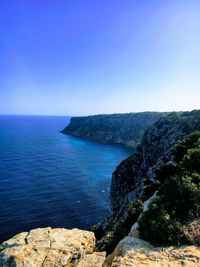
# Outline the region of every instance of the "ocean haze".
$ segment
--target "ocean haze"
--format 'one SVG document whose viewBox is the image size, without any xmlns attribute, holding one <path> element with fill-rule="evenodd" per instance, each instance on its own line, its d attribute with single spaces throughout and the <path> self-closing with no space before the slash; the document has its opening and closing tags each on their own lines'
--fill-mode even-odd
<svg viewBox="0 0 200 267">
<path fill-rule="evenodd" d="M 20 116 L 0 116 L 0 147 L 1 151 L 0 162 L 0 237 L 2 242 L 17 233 L 39 227 L 43 227 L 47 226 L 71 228 L 76 227 L 85 229 L 90 225 L 102 220 L 110 211 L 110 205 L 109 196 L 111 176 L 117 165 L 133 152 L 119 145 L 105 145 L 76 138 L 61 134 L 59 131 L 64 128 L 69 121 L 70 117 Z"/>
</svg>

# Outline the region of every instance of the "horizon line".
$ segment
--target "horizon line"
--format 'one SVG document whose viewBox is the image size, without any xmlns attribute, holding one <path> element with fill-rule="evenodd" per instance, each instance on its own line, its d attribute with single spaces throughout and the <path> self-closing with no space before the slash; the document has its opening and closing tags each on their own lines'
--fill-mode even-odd
<svg viewBox="0 0 200 267">
<path fill-rule="evenodd" d="M 76 114 L 72 115 L 56 114 L 22 114 L 18 113 L 14 114 L 13 113 L 9 113 L 1 114 L 0 112 L 0 116 L 39 116 L 56 117 L 77 117 L 82 116 L 80 117 L 87 116 L 104 115 L 124 114 L 138 113 L 153 112 L 169 113 L 176 112 L 188 112 L 196 110 L 200 110 L 198 109 L 191 109 L 189 110 L 178 110 L 162 111 L 150 110 L 138 111 L 122 112 L 104 113 L 86 114 Z"/>
</svg>

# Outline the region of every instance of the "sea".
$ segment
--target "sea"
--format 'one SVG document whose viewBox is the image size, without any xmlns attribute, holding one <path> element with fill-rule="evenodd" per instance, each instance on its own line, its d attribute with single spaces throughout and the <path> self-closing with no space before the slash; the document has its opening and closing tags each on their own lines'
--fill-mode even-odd
<svg viewBox="0 0 200 267">
<path fill-rule="evenodd" d="M 62 134 L 59 132 L 70 122 L 70 117 L 36 116 L 0 116 L 0 243 L 18 233 L 40 227 L 45 227 L 49 226 L 53 227 L 76 228 L 86 229 L 91 225 L 102 221 L 111 211 L 109 195 L 112 173 L 120 162 L 132 154 L 132 151 L 120 145 L 107 145 Z"/>
</svg>

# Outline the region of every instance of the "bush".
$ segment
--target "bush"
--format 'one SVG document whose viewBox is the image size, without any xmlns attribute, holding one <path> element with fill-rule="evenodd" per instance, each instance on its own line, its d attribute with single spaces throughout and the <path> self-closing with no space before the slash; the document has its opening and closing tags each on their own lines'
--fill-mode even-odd
<svg viewBox="0 0 200 267">
<path fill-rule="evenodd" d="M 130 232 L 130 229 L 134 222 L 136 222 L 139 216 L 143 209 L 143 204 L 141 200 L 139 199 L 135 199 L 137 200 L 130 201 L 127 205 L 127 213 L 125 213 L 123 218 L 121 218 L 115 226 L 116 227 L 111 227 L 100 241 L 97 241 L 97 249 L 101 251 L 105 251 L 108 253 L 106 254 L 111 254 L 120 240 Z"/>
<path fill-rule="evenodd" d="M 197 148 L 193 148 L 188 150 L 186 155 L 183 157 L 182 162 L 182 167 L 186 169 L 187 171 L 200 173 L 200 147 L 195 147 Z"/>
<path fill-rule="evenodd" d="M 148 211 L 144 213 L 139 222 L 140 230 L 140 235 L 145 239 L 157 245 L 172 244 L 178 244 L 184 242 L 183 231 L 189 222 L 199 218 L 200 210 L 200 132 L 195 132 L 176 146 L 174 154 L 177 161 L 177 165 L 175 169 L 171 169 L 171 165 L 162 165 L 158 170 L 159 178 L 164 177 L 163 181 L 158 190 L 158 196 L 151 204 Z"/>
<path fill-rule="evenodd" d="M 157 197 L 157 200 L 153 202 L 150 206 L 149 210 L 145 212 L 141 219 L 139 223 L 140 229 L 140 235 L 146 240 L 150 240 L 153 244 L 157 245 L 164 244 L 172 244 L 176 243 L 176 239 L 178 234 L 180 233 L 180 229 L 182 228 L 182 224 L 178 221 L 171 217 L 170 215 L 164 207 L 160 207 L 160 203 L 161 199 Z"/>
<path fill-rule="evenodd" d="M 143 202 L 139 199 L 135 199 L 137 200 L 130 201 L 128 204 L 128 209 L 129 217 L 131 217 L 132 221 L 138 220 L 137 219 L 138 217 L 141 212 L 142 212 L 143 208 Z"/>
<path fill-rule="evenodd" d="M 174 154 L 175 158 L 178 163 L 182 160 L 183 156 L 187 153 L 188 150 L 193 148 L 198 147 L 200 146 L 200 131 L 196 131 L 192 133 L 186 139 L 175 145 L 175 149 Z"/>
</svg>

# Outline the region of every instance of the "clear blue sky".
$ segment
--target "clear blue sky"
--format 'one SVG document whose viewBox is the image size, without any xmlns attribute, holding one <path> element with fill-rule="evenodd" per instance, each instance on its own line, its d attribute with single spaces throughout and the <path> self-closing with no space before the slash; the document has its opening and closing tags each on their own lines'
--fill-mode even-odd
<svg viewBox="0 0 200 267">
<path fill-rule="evenodd" d="M 92 0 L 0 0 L 0 114 L 36 114 L 59 115 L 81 115 L 102 113 L 135 112 L 149 110 L 169 111 L 174 110 L 188 110 L 200 108 L 200 0 L 194 0 Z"/>
</svg>

